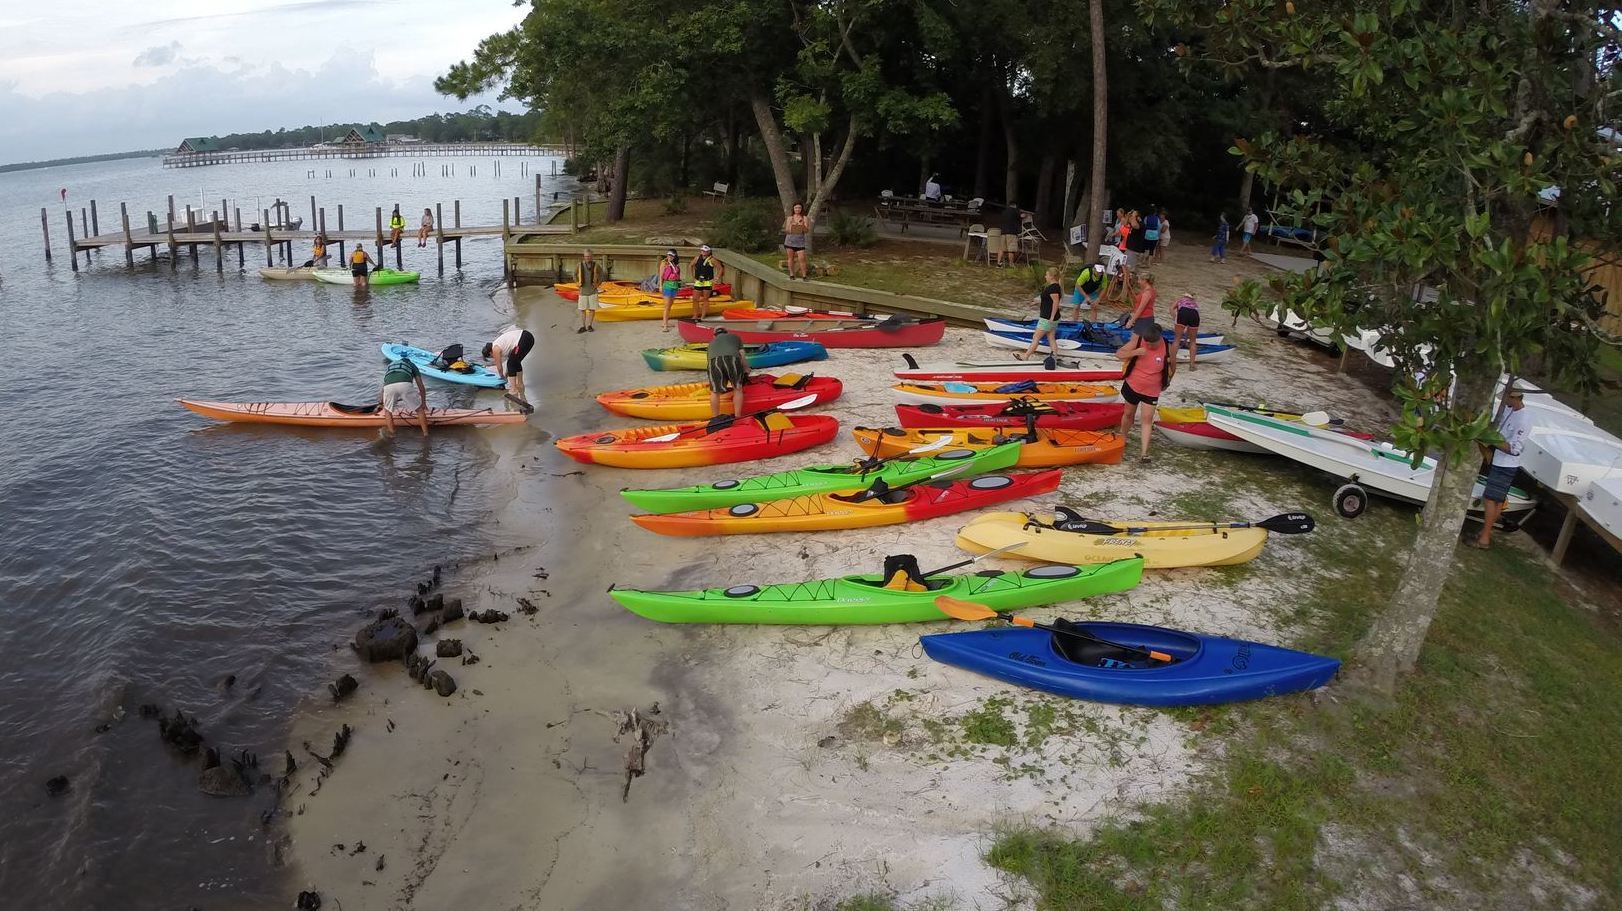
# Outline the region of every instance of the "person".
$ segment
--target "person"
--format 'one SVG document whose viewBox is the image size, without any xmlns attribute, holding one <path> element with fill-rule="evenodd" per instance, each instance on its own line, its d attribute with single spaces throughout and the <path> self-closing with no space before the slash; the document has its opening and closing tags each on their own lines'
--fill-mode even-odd
<svg viewBox="0 0 1622 911">
<path fill-rule="evenodd" d="M 482 356 L 487 360 L 493 361 L 498 375 L 507 381 L 509 395 L 526 403 L 522 372 L 522 361 L 534 346 L 534 336 L 527 330 L 512 325 L 491 342 L 486 343 L 482 349 Z"/>
<path fill-rule="evenodd" d="M 796 276 L 796 264 L 798 264 L 798 277 L 806 281 L 806 252 L 808 239 L 812 229 L 811 221 L 804 214 L 803 206 L 798 202 L 792 206 L 790 215 L 786 218 L 783 229 L 785 234 L 783 245 L 786 253 L 787 272 L 791 280 Z"/>
<path fill-rule="evenodd" d="M 1144 217 L 1135 209 L 1127 214 L 1128 232 L 1125 238 L 1125 248 L 1128 254 L 1128 268 L 1134 272 L 1146 267 L 1146 254 L 1150 248 L 1148 235 L 1149 231 Z M 1156 241 L 1158 238 L 1158 230 L 1156 230 Z"/>
<path fill-rule="evenodd" d="M 720 395 L 729 390 L 732 394 L 732 414 L 737 417 L 743 415 L 745 389 L 748 375 L 748 365 L 742 353 L 742 342 L 739 337 L 723 328 L 718 328 L 706 349 L 706 363 L 710 389 L 710 409 L 712 417 L 721 415 Z"/>
<path fill-rule="evenodd" d="M 712 256 L 712 248 L 706 244 L 701 246 L 691 265 L 693 277 L 693 314 L 695 319 L 704 319 L 708 314 L 708 307 L 714 288 L 715 282 L 725 274 L 725 266 Z"/>
<path fill-rule="evenodd" d="M 1159 213 L 1160 223 L 1160 232 L 1159 239 L 1154 251 L 1153 259 L 1156 263 L 1163 261 L 1169 247 L 1171 239 L 1171 223 L 1166 210 L 1161 209 Z"/>
<path fill-rule="evenodd" d="M 1138 278 L 1139 286 L 1130 315 L 1126 321 L 1126 325 L 1135 326 L 1145 322 L 1153 322 L 1155 314 L 1154 310 L 1157 298 L 1157 292 L 1155 286 L 1155 277 L 1152 272 L 1145 271 Z"/>
<path fill-rule="evenodd" d="M 1494 526 L 1503 514 L 1508 494 L 1521 464 L 1521 455 L 1532 428 L 1531 415 L 1524 411 L 1524 388 L 1518 381 L 1510 383 L 1503 396 L 1504 409 L 1495 427 L 1503 441 L 1491 445 L 1481 444 L 1482 457 L 1491 461 L 1482 496 L 1484 516 L 1482 530 L 1471 546 L 1481 549 L 1489 549 Z"/>
<path fill-rule="evenodd" d="M 1174 305 L 1174 345 L 1173 356 L 1176 357 L 1186 342 L 1189 353 L 1189 370 L 1195 370 L 1198 341 L 1198 331 L 1200 324 L 1200 313 L 1196 298 L 1191 294 L 1185 293 L 1178 298 Z"/>
<path fill-rule="evenodd" d="M 1105 274 L 1104 299 L 1110 302 L 1117 302 L 1123 293 L 1125 282 L 1125 254 L 1113 245 L 1105 245 L 1099 249 L 1099 264 L 1103 266 Z"/>
<path fill-rule="evenodd" d="M 576 333 L 594 332 L 594 320 L 596 311 L 600 308 L 598 293 L 601 280 L 601 271 L 590 249 L 584 249 L 577 270 L 578 291 L 577 306 L 580 316 L 580 326 Z"/>
<path fill-rule="evenodd" d="M 1139 424 L 1141 440 L 1140 462 L 1149 463 L 1150 440 L 1158 399 L 1175 373 L 1175 364 L 1163 335 L 1164 329 L 1151 319 L 1134 326 L 1131 338 L 1116 353 L 1116 357 L 1124 362 L 1121 394 L 1126 406 L 1119 431 L 1124 439 L 1128 436 L 1135 420 Z"/>
<path fill-rule="evenodd" d="M 938 203 L 942 201 L 943 191 L 941 186 L 938 181 L 938 174 L 931 174 L 925 185 L 924 192 L 924 199 L 929 202 Z"/>
<path fill-rule="evenodd" d="M 677 250 L 669 249 L 659 267 L 658 274 L 659 286 L 663 300 L 662 329 L 667 332 L 671 329 L 670 322 L 674 303 L 681 287 L 681 276 Z"/>
<path fill-rule="evenodd" d="M 1210 261 L 1214 263 L 1225 263 L 1225 254 L 1230 232 L 1230 226 L 1225 213 L 1222 213 L 1219 218 L 1219 224 L 1213 237 L 1213 244 L 1210 250 Z"/>
<path fill-rule="evenodd" d="M 328 242 L 324 232 L 317 232 L 312 243 L 312 252 L 311 265 L 318 268 L 328 268 L 330 260 L 328 252 Z"/>
<path fill-rule="evenodd" d="M 391 437 L 395 432 L 395 420 L 397 413 L 414 411 L 424 437 L 428 434 L 426 391 L 419 368 L 410 359 L 402 358 L 387 365 L 383 378 L 380 397 L 381 403 L 380 407 L 386 419 L 387 433 Z M 415 389 L 416 395 L 416 408 L 408 408 L 408 398 Z"/>
<path fill-rule="evenodd" d="M 367 288 L 369 284 L 368 274 L 370 266 L 376 266 L 375 262 L 365 249 L 363 244 L 357 243 L 350 257 L 350 263 L 354 286 L 361 288 Z"/>
<path fill-rule="evenodd" d="M 399 210 L 399 205 L 394 205 L 389 221 L 390 232 L 390 244 L 397 249 L 400 245 L 401 239 L 405 225 L 405 221 Z"/>
<path fill-rule="evenodd" d="M 1096 263 L 1078 274 L 1073 291 L 1073 302 L 1075 306 L 1075 320 L 1079 321 L 1083 319 L 1082 312 L 1085 308 L 1089 315 L 1096 312 L 1096 308 L 1109 284 L 1109 275 L 1102 263 Z"/>
<path fill-rule="evenodd" d="M 1241 253 L 1249 254 L 1251 250 L 1251 242 L 1259 228 L 1259 219 L 1252 209 L 1248 209 L 1242 220 L 1241 227 Z"/>
<path fill-rule="evenodd" d="M 1057 267 L 1050 267 L 1046 270 L 1045 277 L 1047 282 L 1038 300 L 1039 310 L 1035 328 L 1032 333 L 1030 344 L 1018 359 L 1025 360 L 1034 354 L 1045 335 L 1047 339 L 1048 353 L 1056 355 L 1059 350 L 1057 339 L 1057 330 L 1061 310 L 1062 288 L 1059 282 L 1059 271 Z"/>
<path fill-rule="evenodd" d="M 1010 200 L 1004 207 L 1001 220 L 1002 245 L 997 251 L 997 266 L 1005 265 L 1012 266 L 1020 250 L 1020 238 L 1023 227 L 1022 213 L 1016 202 Z"/>
<path fill-rule="evenodd" d="M 1142 260 L 1145 267 L 1152 260 L 1158 248 L 1161 231 L 1161 220 L 1158 208 L 1151 206 L 1143 220 L 1142 245 L 1143 250 Z"/>
<path fill-rule="evenodd" d="M 67 188 L 60 188 L 60 195 L 61 201 L 65 203 L 66 198 L 67 194 Z"/>
<path fill-rule="evenodd" d="M 431 209 L 425 207 L 420 223 L 418 234 L 418 248 L 425 248 L 429 238 L 433 231 L 434 225 L 434 218 Z"/>
</svg>

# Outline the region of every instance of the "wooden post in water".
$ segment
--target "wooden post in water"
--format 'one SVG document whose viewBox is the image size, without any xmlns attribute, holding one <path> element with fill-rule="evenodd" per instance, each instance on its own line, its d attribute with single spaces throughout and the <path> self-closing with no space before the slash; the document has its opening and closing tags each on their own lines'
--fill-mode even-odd
<svg viewBox="0 0 1622 911">
<path fill-rule="evenodd" d="M 178 251 L 178 245 L 175 238 L 174 229 L 174 214 L 172 210 L 168 215 L 166 226 L 167 239 L 170 257 L 171 267 L 172 271 L 177 267 Z"/>
<path fill-rule="evenodd" d="M 90 230 L 87 210 L 81 206 L 80 235 L 87 240 L 93 236 Z"/>
<path fill-rule="evenodd" d="M 263 220 L 261 226 L 264 232 L 265 238 L 264 242 L 267 259 L 267 267 L 274 266 L 273 255 L 274 246 L 272 236 L 268 209 L 262 209 L 262 216 Z"/>
<path fill-rule="evenodd" d="M 337 205 L 337 217 L 338 231 L 341 235 L 344 230 L 344 208 L 342 204 Z M 345 252 L 346 244 L 344 240 L 339 239 L 340 255 L 340 265 L 347 265 L 347 253 Z"/>
<path fill-rule="evenodd" d="M 77 260 L 77 252 L 71 208 L 65 212 L 69 244 L 71 268 L 75 273 L 79 270 Z"/>
<path fill-rule="evenodd" d="M 238 252 L 238 257 L 239 269 L 244 268 L 245 264 L 244 242 L 239 238 L 236 244 Z M 240 212 L 240 207 L 236 207 L 234 210 L 235 231 L 240 235 L 242 230 Z"/>
<path fill-rule="evenodd" d="M 47 208 L 41 207 L 41 221 L 44 244 L 44 252 L 47 263 L 52 261 L 52 254 L 51 250 L 48 226 L 48 215 Z"/>
<path fill-rule="evenodd" d="M 443 275 L 444 267 L 444 243 L 443 224 L 442 203 L 435 203 L 435 220 L 436 242 L 438 265 L 438 274 Z"/>
<path fill-rule="evenodd" d="M 127 266 L 132 269 L 134 264 L 133 253 L 133 244 L 126 203 L 120 202 L 121 223 L 124 240 Z"/>
<path fill-rule="evenodd" d="M 510 201 L 504 198 L 503 203 L 502 248 L 502 258 L 503 278 L 510 288 L 514 285 L 514 281 L 509 263 L 509 258 L 506 252 L 506 246 L 510 238 L 511 227 L 510 222 Z"/>
<path fill-rule="evenodd" d="M 90 202 L 90 211 L 91 231 L 93 236 L 100 236 L 99 224 L 96 201 L 93 198 Z"/>
<path fill-rule="evenodd" d="M 383 262 L 383 251 L 384 247 L 383 238 L 383 222 L 382 218 L 381 207 L 375 207 L 375 237 L 377 253 L 377 263 L 380 268 Z"/>
<path fill-rule="evenodd" d="M 191 241 L 189 245 L 191 257 L 194 267 L 197 265 L 198 257 L 197 244 L 195 238 L 196 229 L 195 220 L 195 213 L 188 203 L 186 207 L 186 215 L 187 231 Z"/>
<path fill-rule="evenodd" d="M 542 192 L 541 185 L 541 177 L 538 172 L 535 176 L 534 203 L 534 209 L 536 214 L 537 224 L 541 224 L 540 215 L 542 209 L 541 196 Z"/>
<path fill-rule="evenodd" d="M 316 230 L 318 223 L 316 199 L 313 193 L 310 197 L 311 225 L 311 229 Z"/>
<path fill-rule="evenodd" d="M 463 267 L 462 252 L 462 239 L 459 232 L 455 238 L 455 265 L 459 271 Z M 454 227 L 461 228 L 460 209 L 460 200 L 453 200 L 453 209 Z"/>
</svg>

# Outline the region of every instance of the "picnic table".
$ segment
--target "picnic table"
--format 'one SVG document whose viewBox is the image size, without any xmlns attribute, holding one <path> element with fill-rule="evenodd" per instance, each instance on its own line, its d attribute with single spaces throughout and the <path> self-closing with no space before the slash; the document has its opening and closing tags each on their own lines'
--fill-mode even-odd
<svg viewBox="0 0 1622 911">
<path fill-rule="evenodd" d="M 879 221 L 899 225 L 902 233 L 906 232 L 911 225 L 948 225 L 956 227 L 960 235 L 965 233 L 970 225 L 983 217 L 980 209 L 957 203 L 935 203 L 913 198 L 889 197 L 881 198 L 874 209 Z"/>
</svg>

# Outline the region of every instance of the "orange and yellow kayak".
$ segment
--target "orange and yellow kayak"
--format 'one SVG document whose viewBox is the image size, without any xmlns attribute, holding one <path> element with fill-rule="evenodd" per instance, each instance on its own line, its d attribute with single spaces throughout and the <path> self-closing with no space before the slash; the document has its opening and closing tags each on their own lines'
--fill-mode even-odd
<svg viewBox="0 0 1622 911">
<path fill-rule="evenodd" d="M 703 420 L 711 417 L 710 404 L 711 393 L 708 382 L 694 382 L 606 392 L 597 396 L 598 403 L 611 412 L 631 417 L 659 420 Z M 753 374 L 744 385 L 744 405 L 748 413 L 766 410 L 811 393 L 817 394 L 817 404 L 823 404 L 839 398 L 843 386 L 837 378 L 790 374 Z M 734 401 L 732 393 L 724 393 L 719 396 L 722 413 L 731 413 Z"/>
<path fill-rule="evenodd" d="M 269 402 L 241 403 L 180 399 L 180 404 L 197 414 L 223 421 L 325 427 L 373 428 L 386 426 L 387 419 L 377 404 L 359 406 L 330 402 Z M 489 409 L 463 409 L 429 408 L 428 424 L 434 426 L 523 423 L 527 417 L 521 412 Z M 417 421 L 415 412 L 395 414 L 396 423 Z"/>
<path fill-rule="evenodd" d="M 620 298 L 606 297 L 602 299 L 602 307 L 595 311 L 595 320 L 600 321 L 621 321 L 662 319 L 664 303 L 662 297 L 638 293 L 639 295 Z M 689 318 L 694 316 L 694 302 L 690 299 L 677 298 L 671 306 L 671 318 Z M 720 303 L 729 302 L 730 297 L 712 301 L 712 309 Z"/>
<path fill-rule="evenodd" d="M 761 417 L 749 417 L 741 420 L 658 425 L 582 434 L 557 440 L 555 445 L 571 458 L 583 463 L 638 469 L 692 467 L 768 458 L 796 452 L 831 441 L 838 432 L 838 420 L 832 416 L 789 414 L 778 412 Z M 677 433 L 675 440 L 656 439 Z"/>
<path fill-rule="evenodd" d="M 610 280 L 599 283 L 599 295 L 606 302 L 612 297 L 641 296 L 649 294 L 636 282 L 617 280 Z M 553 289 L 562 298 L 572 301 L 577 301 L 579 296 L 579 284 L 575 282 L 560 282 L 554 284 Z M 712 300 L 730 300 L 731 284 L 722 282 L 715 285 L 712 291 Z M 694 289 L 688 284 L 678 291 L 678 298 L 690 298 Z"/>
<path fill-rule="evenodd" d="M 1023 468 L 1044 468 L 1084 464 L 1117 464 L 1124 455 L 1125 439 L 1116 431 L 1082 431 L 1059 429 L 1038 429 L 1034 440 L 1014 428 L 968 429 L 964 428 L 912 429 L 856 427 L 851 433 L 863 452 L 880 457 L 899 455 L 947 436 L 951 441 L 945 448 L 981 450 L 1016 441 L 1022 442 L 1015 466 Z"/>
<path fill-rule="evenodd" d="M 902 403 L 952 405 L 1006 402 L 1014 399 L 1044 402 L 1112 402 L 1119 398 L 1119 386 L 1094 383 L 1040 382 L 1026 384 L 1010 384 L 991 382 L 950 382 L 944 383 L 902 382 L 891 387 Z M 1006 391 L 1012 386 L 1020 386 L 1019 391 Z"/>
</svg>

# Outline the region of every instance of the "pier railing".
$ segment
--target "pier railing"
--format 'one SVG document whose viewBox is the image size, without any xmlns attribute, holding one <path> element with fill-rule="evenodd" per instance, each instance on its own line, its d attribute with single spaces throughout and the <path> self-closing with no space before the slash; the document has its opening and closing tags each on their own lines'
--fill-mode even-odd
<svg viewBox="0 0 1622 911">
<path fill-rule="evenodd" d="M 163 156 L 163 167 L 195 167 L 221 164 L 326 159 L 347 159 L 354 160 L 407 157 L 564 156 L 565 150 L 560 146 L 526 143 L 501 142 L 417 143 L 387 142 L 366 144 L 326 145 L 293 148 L 175 153 Z"/>
</svg>

